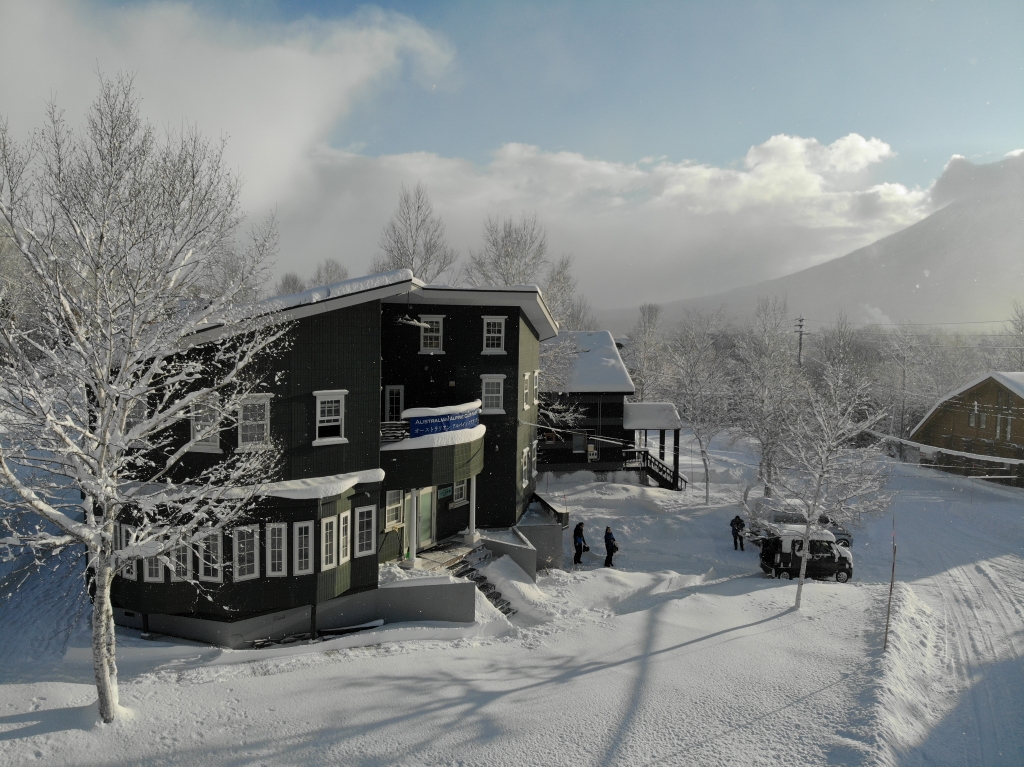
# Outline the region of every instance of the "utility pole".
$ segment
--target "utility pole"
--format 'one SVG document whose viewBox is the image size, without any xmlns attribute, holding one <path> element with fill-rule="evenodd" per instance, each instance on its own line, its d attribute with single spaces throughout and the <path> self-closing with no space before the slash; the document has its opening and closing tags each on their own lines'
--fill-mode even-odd
<svg viewBox="0 0 1024 767">
<path fill-rule="evenodd" d="M 798 367 L 802 367 L 802 345 L 804 332 L 804 325 L 805 319 L 801 315 L 796 321 L 797 328 L 794 332 L 798 333 Z"/>
</svg>

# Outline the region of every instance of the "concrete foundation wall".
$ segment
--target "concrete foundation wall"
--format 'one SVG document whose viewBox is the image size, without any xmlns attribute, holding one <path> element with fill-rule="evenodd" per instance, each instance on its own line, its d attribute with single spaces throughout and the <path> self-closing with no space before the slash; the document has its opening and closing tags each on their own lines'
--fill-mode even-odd
<svg viewBox="0 0 1024 767">
<path fill-rule="evenodd" d="M 317 629 L 342 628 L 381 619 L 388 623 L 428 621 L 471 623 L 475 620 L 475 584 L 467 581 L 454 583 L 431 583 L 423 585 L 403 585 L 399 588 L 392 585 L 330 600 L 317 605 Z M 310 605 L 233 622 L 200 619 L 181 616 L 152 614 L 148 616 L 149 631 L 235 649 L 246 649 L 257 639 L 277 639 L 310 631 L 311 613 Z M 143 629 L 143 616 L 139 613 L 115 608 L 114 615 L 116 625 L 137 629 Z"/>
<path fill-rule="evenodd" d="M 500 540 L 493 540 L 487 537 L 485 530 L 481 534 L 483 545 L 492 552 L 495 558 L 506 554 L 514 561 L 535 581 L 537 576 L 538 556 L 537 549 L 521 533 L 517 536 L 521 541 L 517 544 Z M 512 531 L 518 532 L 517 528 L 513 526 Z"/>
<path fill-rule="evenodd" d="M 563 540 L 564 532 L 559 522 L 553 521 L 548 524 L 534 524 L 517 526 L 522 535 L 527 538 L 536 550 L 536 566 L 541 569 L 552 568 L 564 568 Z"/>
</svg>

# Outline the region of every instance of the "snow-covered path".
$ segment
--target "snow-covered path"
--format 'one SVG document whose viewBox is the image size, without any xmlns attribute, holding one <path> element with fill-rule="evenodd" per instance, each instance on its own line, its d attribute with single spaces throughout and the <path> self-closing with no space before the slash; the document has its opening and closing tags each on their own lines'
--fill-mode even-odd
<svg viewBox="0 0 1024 767">
<path fill-rule="evenodd" d="M 1024 494 L 1007 495 L 924 470 L 899 466 L 895 511 L 855 532 L 855 580 L 847 584 L 811 582 L 801 612 L 791 610 L 796 585 L 760 577 L 755 551 L 733 552 L 727 525 L 742 485 L 719 485 L 710 508 L 701 507 L 702 492 L 679 493 L 577 476 L 553 482 L 550 488 L 586 526 L 593 550 L 581 570 L 553 570 L 534 585 L 505 559 L 494 562 L 490 576 L 521 610 L 502 636 L 393 642 L 353 648 L 339 643 L 231 653 L 186 642 L 144 642 L 128 630 L 121 635 L 122 702 L 136 713 L 133 720 L 97 727 L 86 653 L 75 647 L 60 661 L 22 668 L 16 655 L 28 645 L 11 641 L 0 672 L 0 765 L 214 764 L 478 765 L 492 767 L 547 765 L 891 764 L 992 765 L 1024 764 L 1024 616 Z M 894 514 L 899 545 L 898 577 L 889 652 L 881 653 Z M 611 524 L 622 547 L 615 570 L 600 568 L 603 526 Z M 24 613 L 6 626 L 29 635 Z"/>
</svg>

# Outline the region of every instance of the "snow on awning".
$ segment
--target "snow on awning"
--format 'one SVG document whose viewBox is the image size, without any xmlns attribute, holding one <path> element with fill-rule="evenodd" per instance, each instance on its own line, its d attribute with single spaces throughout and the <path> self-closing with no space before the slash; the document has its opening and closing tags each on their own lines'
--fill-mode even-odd
<svg viewBox="0 0 1024 767">
<path fill-rule="evenodd" d="M 625 403 L 623 427 L 627 430 L 673 430 L 682 428 L 681 420 L 673 403 L 651 402 L 641 402 L 639 403 Z"/>
<path fill-rule="evenodd" d="M 297 500 L 308 500 L 325 498 L 341 494 L 358 484 L 367 484 L 381 482 L 385 476 L 385 470 L 378 468 L 356 472 L 271 483 L 266 484 L 258 494 L 262 497 L 273 497 Z"/>
<path fill-rule="evenodd" d="M 442 432 L 404 439 L 397 442 L 384 444 L 380 448 L 382 452 L 388 451 L 436 448 L 472 442 L 483 437 L 486 431 L 486 425 L 480 424 L 473 428 Z"/>
</svg>

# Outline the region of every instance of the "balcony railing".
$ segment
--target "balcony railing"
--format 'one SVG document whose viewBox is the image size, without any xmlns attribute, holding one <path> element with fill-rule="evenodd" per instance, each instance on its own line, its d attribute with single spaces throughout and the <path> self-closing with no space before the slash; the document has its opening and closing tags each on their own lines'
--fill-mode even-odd
<svg viewBox="0 0 1024 767">
<path fill-rule="evenodd" d="M 401 420 L 397 421 L 381 421 L 381 442 L 386 443 L 397 442 L 408 438 L 410 432 L 408 420 Z"/>
</svg>

